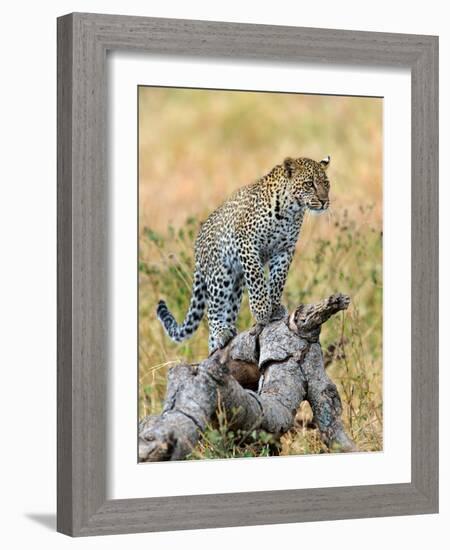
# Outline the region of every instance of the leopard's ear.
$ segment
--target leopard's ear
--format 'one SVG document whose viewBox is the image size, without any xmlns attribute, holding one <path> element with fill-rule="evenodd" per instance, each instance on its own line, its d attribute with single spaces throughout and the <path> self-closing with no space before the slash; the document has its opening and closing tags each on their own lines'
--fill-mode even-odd
<svg viewBox="0 0 450 550">
<path fill-rule="evenodd" d="M 326 170 L 328 167 L 330 163 L 331 158 L 328 154 L 328 156 L 321 160 L 319 163 L 324 170 Z"/>
<path fill-rule="evenodd" d="M 284 160 L 283 165 L 285 172 L 286 176 L 289 178 L 291 178 L 294 170 L 294 166 L 295 160 L 290 157 L 289 157 Z"/>
</svg>

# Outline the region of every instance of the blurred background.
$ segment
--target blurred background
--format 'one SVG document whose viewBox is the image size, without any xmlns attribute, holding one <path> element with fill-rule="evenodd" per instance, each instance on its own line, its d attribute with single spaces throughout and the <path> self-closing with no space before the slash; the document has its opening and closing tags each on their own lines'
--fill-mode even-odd
<svg viewBox="0 0 450 550">
<path fill-rule="evenodd" d="M 183 319 L 189 304 L 192 279 L 194 241 L 201 222 L 237 188 L 255 181 L 289 156 L 319 159 L 331 155 L 329 168 L 331 208 L 321 216 L 306 215 L 284 293 L 284 302 L 291 310 L 302 302 L 312 302 L 339 291 L 350 294 L 352 303 L 348 311 L 324 324 L 321 339 L 329 374 L 337 385 L 343 402 L 343 418 L 347 428 L 361 450 L 374 451 L 382 448 L 382 99 L 278 93 L 139 87 L 139 417 L 160 412 L 164 398 L 167 369 L 180 360 L 195 362 L 207 356 L 207 326 L 206 317 L 192 339 L 179 344 L 169 341 L 155 315 L 156 303 L 163 297 L 180 323 Z M 261 433 L 253 433 L 253 440 L 239 444 L 227 432 L 225 418 L 207 432 L 190 458 L 221 458 L 235 456 L 266 456 L 270 454 L 306 454 L 326 451 L 310 423 L 312 415 L 308 403 L 303 403 L 297 415 L 295 427 L 278 442 Z M 242 329 L 253 325 L 245 297 L 237 325 Z"/>
</svg>

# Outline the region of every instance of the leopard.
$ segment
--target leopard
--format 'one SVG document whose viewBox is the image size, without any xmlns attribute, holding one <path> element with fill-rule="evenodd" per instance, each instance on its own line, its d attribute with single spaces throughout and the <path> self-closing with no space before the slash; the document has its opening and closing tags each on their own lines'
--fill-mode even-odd
<svg viewBox="0 0 450 550">
<path fill-rule="evenodd" d="M 191 337 L 198 327 L 206 310 L 209 330 L 208 346 L 210 354 L 219 349 L 224 348 L 237 333 L 236 323 L 245 287 L 248 292 L 250 310 L 259 331 L 271 321 L 283 319 L 287 314 L 287 308 L 280 302 L 306 211 L 323 214 L 328 208 L 330 203 L 329 195 L 330 185 L 327 173 L 330 162 L 330 155 L 319 161 L 304 157 L 296 158 L 289 157 L 254 182 L 237 190 L 202 223 L 194 247 L 195 265 L 190 303 L 184 321 L 179 325 L 163 299 L 158 302 L 156 314 L 166 332 L 173 341 L 180 342 Z"/>
</svg>

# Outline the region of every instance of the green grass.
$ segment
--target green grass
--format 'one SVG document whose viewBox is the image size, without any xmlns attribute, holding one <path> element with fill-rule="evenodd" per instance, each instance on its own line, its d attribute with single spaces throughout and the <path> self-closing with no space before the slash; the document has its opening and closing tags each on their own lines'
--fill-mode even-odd
<svg viewBox="0 0 450 550">
<path fill-rule="evenodd" d="M 228 418 L 219 401 L 217 414 L 214 423 L 209 424 L 206 430 L 201 436 L 197 445 L 187 459 L 196 460 L 200 459 L 266 457 L 272 456 L 280 454 L 281 445 L 273 435 L 261 430 L 253 430 L 246 432 L 239 430 L 233 431 L 230 427 L 234 418 Z"/>
</svg>

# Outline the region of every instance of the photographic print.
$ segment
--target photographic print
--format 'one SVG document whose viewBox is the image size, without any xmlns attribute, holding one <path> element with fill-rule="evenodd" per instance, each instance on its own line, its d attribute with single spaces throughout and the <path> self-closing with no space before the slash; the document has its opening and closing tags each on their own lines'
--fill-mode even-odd
<svg viewBox="0 0 450 550">
<path fill-rule="evenodd" d="M 433 513 L 438 512 L 438 47 L 438 36 L 79 13 L 58 17 L 58 399 L 57 530 L 71 536 L 210 528 Z"/>
<path fill-rule="evenodd" d="M 139 288 L 139 461 L 221 459 L 345 452 L 374 452 L 383 450 L 383 410 L 382 313 L 383 309 L 382 98 L 139 86 L 138 90 Z"/>
</svg>

